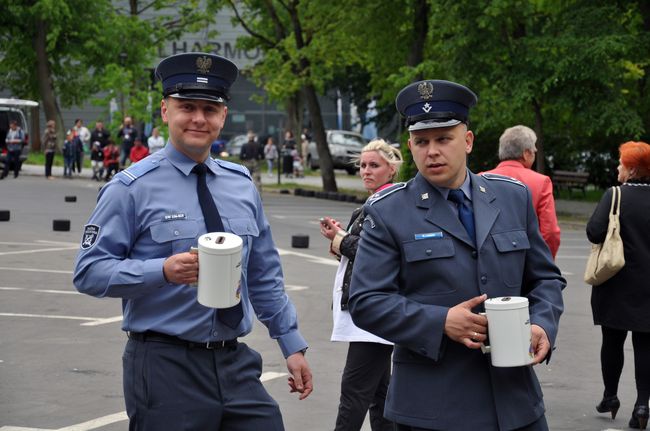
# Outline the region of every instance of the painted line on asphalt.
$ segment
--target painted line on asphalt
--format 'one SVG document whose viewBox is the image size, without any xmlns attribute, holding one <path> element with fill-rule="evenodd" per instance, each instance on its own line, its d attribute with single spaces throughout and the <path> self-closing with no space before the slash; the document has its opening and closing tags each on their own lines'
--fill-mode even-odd
<svg viewBox="0 0 650 431">
<path fill-rule="evenodd" d="M 327 265 L 334 266 L 339 266 L 339 262 L 331 258 L 327 258 L 315 256 L 309 254 L 297 252 L 289 250 L 277 248 L 280 256 L 285 256 L 289 255 L 294 256 L 301 257 L 311 261 L 314 263 Z"/>
<path fill-rule="evenodd" d="M 27 254 L 46 252 L 57 251 L 73 250 L 77 250 L 79 248 L 76 246 L 72 247 L 71 245 L 67 247 L 46 248 L 44 249 L 24 250 L 20 251 L 0 252 L 0 256 L 12 255 Z"/>
<path fill-rule="evenodd" d="M 87 321 L 88 323 L 81 324 L 81 326 L 96 326 L 111 323 L 117 322 L 122 320 L 122 316 L 118 316 L 107 318 L 86 317 L 80 316 L 52 315 L 35 314 L 21 313 L 0 313 L 0 317 L 14 317 L 37 318 L 53 319 L 70 320 L 78 320 Z"/>
<path fill-rule="evenodd" d="M 105 416 L 81 423 L 57 429 L 31 428 L 27 427 L 7 426 L 0 427 L 0 431 L 90 431 L 104 426 L 123 421 L 128 420 L 125 410 L 121 412 Z M 288 373 L 271 371 L 262 373 L 260 380 L 262 383 L 288 375 Z"/>
<path fill-rule="evenodd" d="M 41 289 L 33 289 L 17 287 L 4 287 L 0 286 L 0 290 L 13 291 L 24 291 L 42 293 L 63 294 L 67 294 L 80 295 L 80 293 L 76 291 L 68 290 L 63 290 Z"/>
<path fill-rule="evenodd" d="M 37 272 L 51 273 L 62 274 L 73 274 L 73 271 L 59 270 L 53 270 L 34 268 L 30 268 L 18 267 L 20 268 L 12 267 L 0 267 L 0 270 L 5 271 L 14 271 Z"/>
<path fill-rule="evenodd" d="M 294 285 L 286 284 L 285 285 L 285 290 L 290 291 L 300 291 L 309 289 L 309 286 Z"/>
<path fill-rule="evenodd" d="M 95 320 L 90 322 L 82 323 L 81 326 L 98 326 L 106 324 L 108 324 L 116 322 L 120 322 L 123 320 L 123 316 L 121 314 L 120 316 L 116 316 L 108 318 L 98 319 Z"/>
</svg>

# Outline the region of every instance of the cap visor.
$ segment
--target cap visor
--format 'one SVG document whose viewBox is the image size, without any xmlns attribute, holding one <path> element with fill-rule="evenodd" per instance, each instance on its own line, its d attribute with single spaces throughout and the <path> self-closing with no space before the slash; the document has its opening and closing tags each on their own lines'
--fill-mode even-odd
<svg viewBox="0 0 650 431">
<path fill-rule="evenodd" d="M 203 93 L 191 93 L 187 92 L 189 93 L 184 93 L 180 94 L 180 93 L 171 94 L 168 96 L 179 99 L 183 99 L 204 100 L 219 103 L 224 103 L 227 101 L 222 97 L 215 95 Z"/>
<path fill-rule="evenodd" d="M 407 131 L 413 131 L 429 129 L 436 128 L 442 128 L 455 126 L 461 123 L 461 121 L 456 119 L 451 119 L 446 121 L 436 121 L 432 120 L 426 121 L 421 121 L 409 126 Z"/>
</svg>

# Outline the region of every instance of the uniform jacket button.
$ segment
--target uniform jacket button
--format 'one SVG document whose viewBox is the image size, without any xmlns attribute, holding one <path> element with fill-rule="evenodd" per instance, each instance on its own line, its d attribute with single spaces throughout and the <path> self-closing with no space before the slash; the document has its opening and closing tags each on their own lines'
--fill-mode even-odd
<svg viewBox="0 0 650 431">
<path fill-rule="evenodd" d="M 486 284 L 487 282 L 487 277 L 486 275 L 482 275 L 480 279 L 482 284 Z"/>
</svg>

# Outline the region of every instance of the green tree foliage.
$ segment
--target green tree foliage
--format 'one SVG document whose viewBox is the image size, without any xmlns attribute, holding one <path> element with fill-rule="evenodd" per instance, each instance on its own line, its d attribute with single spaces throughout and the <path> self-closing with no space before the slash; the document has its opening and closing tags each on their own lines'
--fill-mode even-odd
<svg viewBox="0 0 650 431">
<path fill-rule="evenodd" d="M 421 0 L 376 1 L 371 4 L 358 0 L 350 3 L 350 20 L 342 24 L 362 48 L 365 67 L 371 77 L 372 91 L 383 109 L 391 111 L 398 90 L 408 83 L 423 77 L 450 80 L 465 84 L 479 94 L 479 104 L 472 114 L 472 127 L 477 137 L 469 165 L 477 172 L 496 165 L 498 138 L 504 128 L 517 124 L 525 124 L 535 129 L 538 135 L 538 170 L 546 171 L 545 161 L 551 161 L 553 168 L 572 169 L 607 165 L 602 153 L 610 152 L 615 161 L 618 143 L 647 134 L 649 115 L 647 96 L 650 41 L 650 5 L 644 1 L 573 0 L 494 0 L 460 1 L 448 0 L 426 1 L 427 13 L 422 15 L 423 5 Z M 410 59 L 417 57 L 419 48 L 422 54 L 421 61 L 410 63 Z M 429 24 L 417 27 L 418 19 Z M 425 44 L 418 43 L 424 32 Z"/>
<path fill-rule="evenodd" d="M 253 80 L 266 90 L 270 99 L 282 102 L 303 99 L 309 111 L 313 135 L 317 144 L 324 190 L 336 192 L 337 188 L 330 151 L 327 145 L 320 105 L 317 96 L 325 94 L 330 89 L 337 71 L 347 66 L 358 63 L 361 57 L 353 48 L 350 37 L 337 26 L 347 19 L 347 3 L 333 0 L 311 1 L 289 0 L 247 0 L 238 2 L 230 1 L 226 2 L 235 15 L 233 23 L 242 26 L 250 36 L 240 38 L 238 42 L 243 49 L 260 48 L 264 54 L 262 60 L 252 67 L 249 72 Z"/>
<path fill-rule="evenodd" d="M 200 0 L 188 0 L 179 5 L 174 0 L 161 0 L 118 2 L 107 0 L 15 0 L 0 3 L 0 77 L 0 87 L 11 90 L 15 96 L 40 100 L 47 119 L 55 119 L 59 135 L 64 131 L 59 106 L 68 107 L 83 104 L 96 94 L 103 94 L 95 102 L 108 108 L 110 99 L 116 98 L 122 115 L 128 114 L 141 121 L 150 121 L 152 111 L 159 102 L 159 92 L 153 91 L 151 71 L 158 49 L 166 40 L 178 38 L 183 32 L 196 30 L 204 26 L 214 18 L 214 10 L 209 7 L 199 8 Z"/>
</svg>

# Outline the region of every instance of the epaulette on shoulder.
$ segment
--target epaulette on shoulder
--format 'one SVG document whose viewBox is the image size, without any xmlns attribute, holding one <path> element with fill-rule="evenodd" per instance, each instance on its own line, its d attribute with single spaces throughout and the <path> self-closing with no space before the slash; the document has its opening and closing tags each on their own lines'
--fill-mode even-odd
<svg viewBox="0 0 650 431">
<path fill-rule="evenodd" d="M 122 171 L 115 175 L 115 178 L 119 179 L 123 183 L 128 186 L 134 181 L 151 171 L 159 167 L 160 163 L 160 158 L 152 155 L 130 166 L 126 169 Z"/>
<path fill-rule="evenodd" d="M 380 191 L 375 193 L 368 198 L 366 202 L 367 204 L 372 205 L 379 201 L 396 192 L 403 189 L 408 185 L 405 181 L 400 183 L 396 183 L 391 186 L 384 189 Z"/>
<path fill-rule="evenodd" d="M 219 166 L 242 175 L 252 180 L 250 173 L 246 167 L 242 165 L 226 161 L 219 159 L 213 159 Z"/>
<path fill-rule="evenodd" d="M 516 184 L 525 188 L 526 188 L 526 185 L 522 182 L 516 179 L 511 177 L 498 174 L 490 173 L 485 173 L 481 174 L 481 176 L 488 180 L 504 181 L 507 182 L 511 183 Z"/>
</svg>

